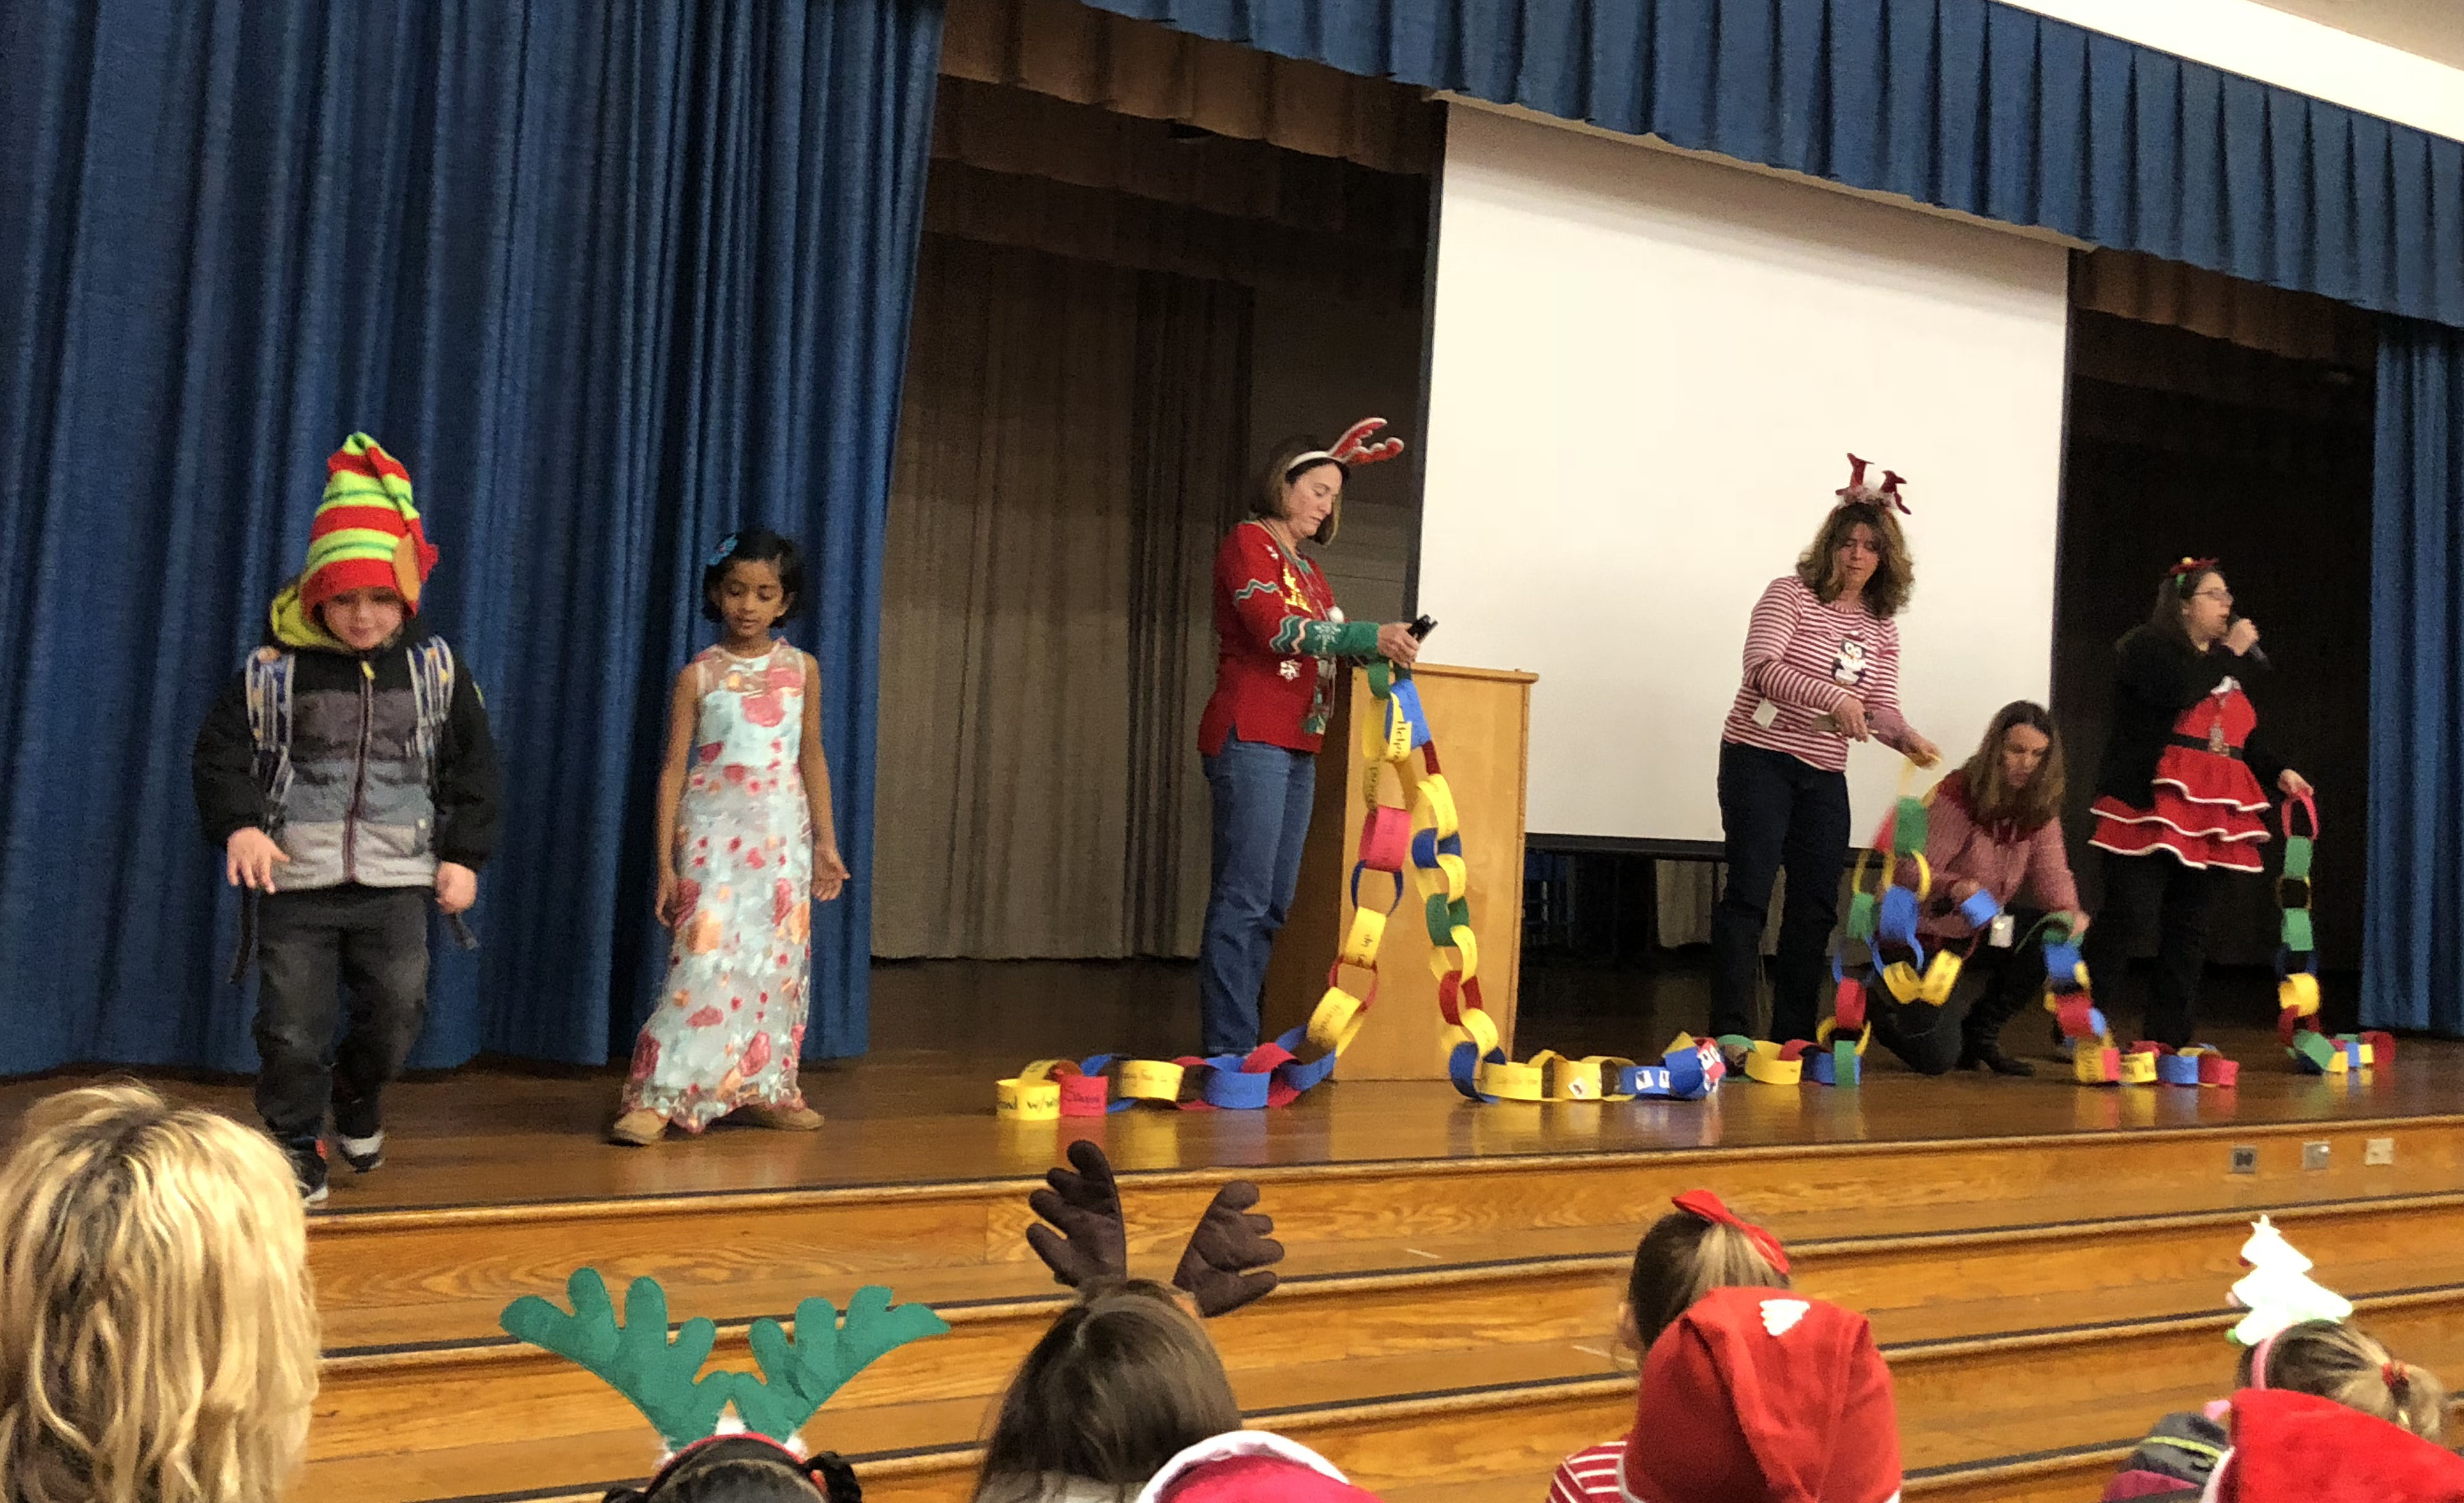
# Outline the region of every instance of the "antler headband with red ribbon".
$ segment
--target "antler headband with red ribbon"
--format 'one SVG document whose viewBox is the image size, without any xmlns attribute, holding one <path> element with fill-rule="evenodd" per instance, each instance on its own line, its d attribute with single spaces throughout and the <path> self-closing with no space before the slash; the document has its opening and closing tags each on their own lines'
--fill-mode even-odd
<svg viewBox="0 0 2464 1503">
<path fill-rule="evenodd" d="M 1868 484 L 1866 477 L 1869 461 L 1851 453 L 1847 456 L 1851 465 L 1849 483 L 1836 493 L 1842 504 L 1855 503 L 1891 506 L 1903 515 L 1913 515 L 1900 492 L 1904 479 L 1897 472 L 1885 469 L 1880 485 Z"/>
<path fill-rule="evenodd" d="M 1785 1249 L 1777 1238 L 1761 1227 L 1745 1221 L 1728 1208 L 1715 1193 L 1707 1190 L 1694 1190 L 1673 1197 L 1672 1205 L 1712 1223 L 1728 1226 L 1742 1231 L 1779 1273 L 1790 1273 L 1790 1263 Z"/>
<path fill-rule="evenodd" d="M 2178 593 L 2188 596 L 2193 584 L 2208 573 L 2217 571 L 2220 565 L 2219 559 L 2211 558 L 2184 558 L 2167 571 L 2167 577 L 2174 582 Z"/>
<path fill-rule="evenodd" d="M 1331 449 L 1306 452 L 1294 457 L 1284 472 L 1287 479 L 1309 465 L 1331 461 L 1349 469 L 1397 458 L 1405 451 L 1404 442 L 1398 438 L 1375 439 L 1374 435 L 1387 425 L 1384 419 L 1373 416 L 1360 420 L 1346 430 Z"/>
</svg>

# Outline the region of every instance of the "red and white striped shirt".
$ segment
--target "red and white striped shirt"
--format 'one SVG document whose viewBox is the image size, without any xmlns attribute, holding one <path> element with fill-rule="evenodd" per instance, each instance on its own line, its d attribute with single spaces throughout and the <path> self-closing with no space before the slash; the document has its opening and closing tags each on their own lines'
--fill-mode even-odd
<svg viewBox="0 0 2464 1503">
<path fill-rule="evenodd" d="M 1887 745 L 1903 749 L 1907 731 L 1896 696 L 1900 648 L 1896 624 L 1857 608 L 1842 610 L 1827 605 L 1793 574 L 1772 581 L 1753 607 L 1745 647 L 1743 684 L 1723 729 L 1723 740 L 1782 752 L 1822 770 L 1844 770 L 1850 741 L 1829 723 L 1828 714 L 1850 695 L 1862 699 L 1873 734 Z M 1772 708 L 1769 724 L 1758 723 L 1757 715 L 1768 702 Z"/>
<path fill-rule="evenodd" d="M 1624 1496 L 1619 1475 L 1626 1443 L 1623 1437 L 1593 1446 L 1565 1459 L 1554 1473 L 1548 1503 L 1619 1503 Z"/>
</svg>

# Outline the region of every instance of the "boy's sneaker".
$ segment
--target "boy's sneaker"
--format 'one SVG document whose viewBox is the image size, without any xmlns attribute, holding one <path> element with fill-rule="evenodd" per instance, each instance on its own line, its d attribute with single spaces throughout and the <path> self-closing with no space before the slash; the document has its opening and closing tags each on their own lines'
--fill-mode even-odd
<svg viewBox="0 0 2464 1503">
<path fill-rule="evenodd" d="M 385 1132 L 380 1128 L 368 1137 L 357 1138 L 336 1132 L 335 1141 L 346 1162 L 357 1172 L 364 1174 L 378 1168 L 384 1161 Z"/>
<path fill-rule="evenodd" d="M 320 1138 L 288 1140 L 282 1145 L 295 1172 L 303 1205 L 313 1207 L 323 1204 L 328 1199 L 328 1177 L 325 1146 Z"/>
</svg>

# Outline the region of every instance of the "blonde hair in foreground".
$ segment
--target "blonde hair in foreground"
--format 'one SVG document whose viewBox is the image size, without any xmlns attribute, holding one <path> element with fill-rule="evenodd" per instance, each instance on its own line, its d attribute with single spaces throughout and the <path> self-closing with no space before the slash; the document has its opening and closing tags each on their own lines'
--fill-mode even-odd
<svg viewBox="0 0 2464 1503">
<path fill-rule="evenodd" d="M 275 1503 L 290 1491 L 317 1386 L 318 1333 L 304 1257 L 305 1225 L 292 1170 L 265 1136 L 205 1109 L 174 1107 L 132 1082 L 68 1092 L 33 1107 L 0 1179 L 0 1503 Z"/>
</svg>

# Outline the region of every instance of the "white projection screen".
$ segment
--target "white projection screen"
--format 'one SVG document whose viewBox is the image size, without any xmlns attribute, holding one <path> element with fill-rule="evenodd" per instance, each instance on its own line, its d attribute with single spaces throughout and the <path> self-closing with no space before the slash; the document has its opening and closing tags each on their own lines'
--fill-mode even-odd
<svg viewBox="0 0 2464 1503">
<path fill-rule="evenodd" d="M 1917 588 L 1902 623 L 1902 700 L 1911 721 L 1957 762 L 2003 702 L 2045 696 L 2050 682 L 2057 505 L 2064 396 L 2068 254 L 2062 245 L 1459 102 L 1450 107 L 1442 184 L 1418 606 L 1440 621 L 1432 660 L 1535 672 L 1527 828 L 1534 833 L 1635 839 L 1673 851 L 1721 837 L 1714 778 L 1722 722 L 1737 689 L 1748 612 L 1767 582 L 1788 571 L 1827 513 L 1852 450 L 1904 475 Z M 1851 753 L 1856 840 L 1866 840 L 1896 788 L 1901 759 L 1875 742 Z"/>
</svg>

